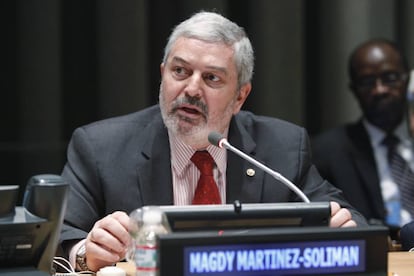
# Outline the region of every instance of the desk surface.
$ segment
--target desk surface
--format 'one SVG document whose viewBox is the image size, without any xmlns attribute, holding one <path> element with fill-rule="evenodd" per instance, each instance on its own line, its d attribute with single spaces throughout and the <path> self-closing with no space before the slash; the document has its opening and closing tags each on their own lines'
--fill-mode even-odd
<svg viewBox="0 0 414 276">
<path fill-rule="evenodd" d="M 414 252 L 389 252 L 388 255 L 388 276 L 414 276 Z M 118 263 L 117 266 L 122 268 L 126 271 L 128 276 L 135 276 L 135 270 L 134 266 L 130 263 L 123 262 L 125 263 Z"/>
<path fill-rule="evenodd" d="M 391 276 L 410 276 L 414 275 L 414 252 L 391 252 L 389 253 L 388 254 L 388 275 Z"/>
</svg>

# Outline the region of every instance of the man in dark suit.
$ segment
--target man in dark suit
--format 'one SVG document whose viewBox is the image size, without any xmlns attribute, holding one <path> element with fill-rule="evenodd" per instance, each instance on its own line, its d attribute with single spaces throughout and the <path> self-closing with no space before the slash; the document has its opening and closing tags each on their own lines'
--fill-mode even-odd
<svg viewBox="0 0 414 276">
<path fill-rule="evenodd" d="M 366 224 L 365 219 L 343 199 L 340 191 L 321 178 L 310 161 L 309 139 L 304 129 L 281 120 L 259 116 L 240 110 L 250 92 L 253 67 L 253 52 L 250 42 L 242 28 L 217 13 L 201 12 L 178 25 L 169 38 L 161 68 L 160 104 L 129 115 L 97 122 L 77 129 L 74 133 L 68 149 L 67 162 L 62 174 L 72 185 L 61 238 L 63 247 L 70 253 L 70 261 L 82 270 L 89 269 L 95 271 L 104 266 L 112 264 L 124 258 L 129 240 L 128 225 L 128 213 L 144 205 L 183 205 L 192 203 L 197 181 L 200 174 L 190 159 L 199 151 L 207 151 L 214 161 L 214 178 L 221 203 L 231 203 L 236 199 L 244 203 L 301 201 L 293 192 L 262 171 L 256 170 L 248 163 L 223 149 L 210 145 L 207 138 L 210 131 L 216 131 L 228 137 L 229 142 L 278 171 L 298 186 L 313 201 L 331 201 L 331 227 L 344 227 Z"/>
<path fill-rule="evenodd" d="M 321 175 L 343 191 L 349 202 L 355 207 L 373 224 L 384 223 L 397 228 L 411 220 L 411 215 L 403 204 L 401 204 L 399 188 L 391 172 L 391 168 L 387 155 L 389 151 L 386 144 L 382 142 L 386 136 L 393 134 L 400 139 L 397 149 L 408 163 L 413 165 L 412 152 L 412 143 L 405 119 L 406 109 L 406 94 L 408 79 L 408 66 L 405 58 L 402 53 L 394 43 L 383 39 L 374 39 L 359 45 L 350 56 L 349 65 L 350 87 L 362 110 L 364 116 L 356 122 L 351 123 L 332 129 L 320 134 L 312 139 L 313 160 Z"/>
<path fill-rule="evenodd" d="M 413 251 L 414 249 L 414 221 L 413 221 L 409 223 L 408 223 L 402 227 L 400 232 L 402 249 L 406 251 Z"/>
</svg>

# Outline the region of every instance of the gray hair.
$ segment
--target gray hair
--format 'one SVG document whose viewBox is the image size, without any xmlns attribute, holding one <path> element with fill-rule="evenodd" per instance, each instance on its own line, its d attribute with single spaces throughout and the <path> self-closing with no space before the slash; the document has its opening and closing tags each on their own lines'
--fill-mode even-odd
<svg viewBox="0 0 414 276">
<path fill-rule="evenodd" d="M 251 82 L 254 64 L 254 55 L 252 46 L 243 28 L 219 14 L 212 12 L 201 11 L 195 14 L 175 27 L 169 38 L 166 46 L 164 52 L 163 62 L 166 63 L 169 54 L 174 43 L 181 37 L 192 38 L 211 43 L 222 43 L 233 47 L 234 51 L 234 60 L 238 75 L 238 88 L 245 84 Z"/>
</svg>

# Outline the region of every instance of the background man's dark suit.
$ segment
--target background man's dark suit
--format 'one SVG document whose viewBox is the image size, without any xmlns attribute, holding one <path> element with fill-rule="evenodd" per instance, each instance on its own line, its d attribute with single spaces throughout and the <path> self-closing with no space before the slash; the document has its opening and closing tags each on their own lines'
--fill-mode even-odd
<svg viewBox="0 0 414 276">
<path fill-rule="evenodd" d="M 168 134 L 161 117 L 159 107 L 155 106 L 139 112 L 121 117 L 100 121 L 78 129 L 74 133 L 68 149 L 68 161 L 62 175 L 72 183 L 62 240 L 79 239 L 84 238 L 95 222 L 104 216 L 118 210 L 129 212 L 144 205 L 173 205 L 173 193 Z M 242 111 L 232 119 L 229 131 L 229 142 L 278 171 L 297 185 L 314 201 L 323 201 L 334 200 L 353 213 L 353 219 L 360 224 L 364 224 L 364 218 L 343 200 L 339 191 L 322 179 L 310 161 L 309 139 L 304 129 L 277 119 L 256 116 L 251 113 Z M 272 202 L 301 201 L 290 190 L 259 169 L 253 177 L 246 176 L 246 170 L 253 166 L 229 152 L 227 172 L 227 203 L 232 202 L 237 199 L 244 203 L 255 202 Z"/>
<path fill-rule="evenodd" d="M 402 249 L 405 250 L 409 250 L 414 248 L 414 221 L 404 225 L 401 229 L 401 234 L 400 232 L 401 237 L 401 241 Z"/>
<path fill-rule="evenodd" d="M 382 196 L 373 150 L 366 130 L 361 121 L 341 127 L 334 128 L 312 139 L 313 160 L 321 175 L 337 187 L 342 190 L 350 203 L 365 216 L 368 221 L 375 222 L 379 222 L 385 220 L 385 208 Z"/>
</svg>

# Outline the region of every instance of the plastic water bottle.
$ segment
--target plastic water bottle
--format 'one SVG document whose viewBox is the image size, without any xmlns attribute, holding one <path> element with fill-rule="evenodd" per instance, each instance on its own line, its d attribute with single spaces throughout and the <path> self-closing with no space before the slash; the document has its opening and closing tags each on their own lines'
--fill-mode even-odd
<svg viewBox="0 0 414 276">
<path fill-rule="evenodd" d="M 167 229 L 163 223 L 163 213 L 160 209 L 156 208 L 149 208 L 145 209 L 142 215 L 142 226 L 139 230 L 136 237 L 135 242 L 135 252 L 136 274 L 138 276 L 152 276 L 159 275 L 158 247 L 157 242 L 157 235 L 162 234 L 168 233 Z"/>
</svg>

